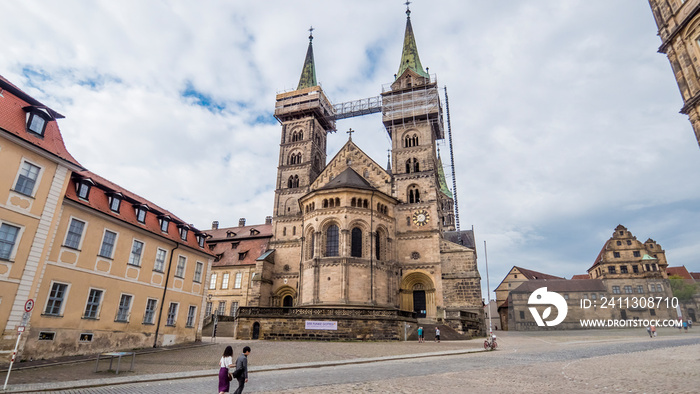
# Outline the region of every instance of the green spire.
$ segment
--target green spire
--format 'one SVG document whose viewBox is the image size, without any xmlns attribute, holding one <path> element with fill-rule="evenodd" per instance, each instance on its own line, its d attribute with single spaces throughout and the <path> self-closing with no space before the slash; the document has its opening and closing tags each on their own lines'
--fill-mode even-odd
<svg viewBox="0 0 700 394">
<path fill-rule="evenodd" d="M 453 196 L 447 185 L 444 171 L 442 161 L 438 150 L 438 173 L 440 190 L 447 196 L 450 198 L 453 198 Z"/>
<path fill-rule="evenodd" d="M 412 27 L 410 17 L 410 9 L 407 9 L 406 14 L 407 14 L 407 18 L 405 34 L 403 45 L 403 51 L 400 66 L 397 75 L 401 76 L 404 71 L 409 68 L 423 77 L 429 78 L 429 74 L 424 70 L 420 61 L 418 52 Z"/>
<path fill-rule="evenodd" d="M 318 85 L 316 77 L 315 70 L 313 51 L 312 42 L 313 38 L 312 31 L 314 30 L 312 26 L 309 30 L 310 31 L 309 40 L 309 44 L 301 75 L 297 89 L 298 90 Z"/>
</svg>

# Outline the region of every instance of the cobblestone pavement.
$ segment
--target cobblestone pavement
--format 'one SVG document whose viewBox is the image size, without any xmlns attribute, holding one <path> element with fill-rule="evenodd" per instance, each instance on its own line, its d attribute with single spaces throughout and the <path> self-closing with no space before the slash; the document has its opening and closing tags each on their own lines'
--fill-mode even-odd
<svg viewBox="0 0 700 394">
<path fill-rule="evenodd" d="M 700 392 L 700 329 L 684 335 L 673 329 L 661 330 L 659 338 L 649 339 L 645 331 L 625 330 L 531 333 L 499 333 L 499 351 L 432 357 L 419 357 L 427 353 L 439 354 L 479 348 L 484 340 L 416 344 L 403 342 L 343 343 L 305 342 L 229 341 L 237 348 L 249 344 L 253 349 L 250 358 L 252 374 L 245 392 L 318 393 L 379 392 L 416 393 L 425 391 L 425 387 L 444 393 L 460 393 L 469 390 L 501 392 L 642 392 Z M 63 393 L 203 393 L 216 392 L 216 364 L 225 343 L 137 356 L 136 371 L 114 378 L 113 373 L 94 373 L 94 360 L 87 363 L 19 371 L 24 380 L 41 379 L 45 376 L 60 376 L 75 388 Z M 153 379 L 157 381 L 80 389 L 90 382 L 98 384 L 112 384 L 117 379 L 130 383 L 140 379 Z M 403 355 L 406 359 L 367 363 L 355 363 L 366 359 Z M 345 362 L 349 364 L 318 368 L 330 362 Z M 300 369 L 285 369 L 289 363 Z M 20 384 L 15 389 L 30 388 Z M 98 380 L 83 380 L 92 377 Z"/>
</svg>

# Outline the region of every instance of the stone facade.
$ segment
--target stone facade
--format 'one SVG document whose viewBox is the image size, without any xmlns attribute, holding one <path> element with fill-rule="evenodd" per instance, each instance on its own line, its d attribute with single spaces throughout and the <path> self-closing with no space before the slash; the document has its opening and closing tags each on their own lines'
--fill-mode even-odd
<svg viewBox="0 0 700 394">
<path fill-rule="evenodd" d="M 700 0 L 649 0 L 653 15 L 658 27 L 658 34 L 662 42 L 659 52 L 667 55 L 679 87 L 684 104 L 680 111 L 688 116 L 696 136 L 696 140 L 700 145 L 700 63 L 698 59 L 700 55 Z"/>
</svg>

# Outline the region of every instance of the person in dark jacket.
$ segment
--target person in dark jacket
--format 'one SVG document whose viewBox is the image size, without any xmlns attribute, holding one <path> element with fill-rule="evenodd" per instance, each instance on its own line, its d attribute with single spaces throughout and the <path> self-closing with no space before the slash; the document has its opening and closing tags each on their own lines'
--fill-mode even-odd
<svg viewBox="0 0 700 394">
<path fill-rule="evenodd" d="M 247 357 L 250 353 L 251 349 L 248 345 L 243 348 L 243 353 L 236 359 L 235 376 L 238 381 L 239 385 L 234 394 L 242 394 L 244 386 L 248 381 L 248 370 Z"/>
</svg>

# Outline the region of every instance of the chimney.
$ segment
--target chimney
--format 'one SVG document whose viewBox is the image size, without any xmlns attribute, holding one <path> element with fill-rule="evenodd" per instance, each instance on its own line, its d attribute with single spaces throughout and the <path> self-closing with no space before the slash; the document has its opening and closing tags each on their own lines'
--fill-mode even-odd
<svg viewBox="0 0 700 394">
<path fill-rule="evenodd" d="M 239 221 L 239 227 L 244 227 L 246 222 L 246 219 L 244 218 L 240 218 Z"/>
<path fill-rule="evenodd" d="M 217 221 L 213 221 L 212 224 L 212 230 L 218 229 L 219 227 L 219 222 Z"/>
<path fill-rule="evenodd" d="M 266 216 L 265 220 L 265 224 L 267 225 L 271 225 L 272 223 L 272 216 Z"/>
</svg>

